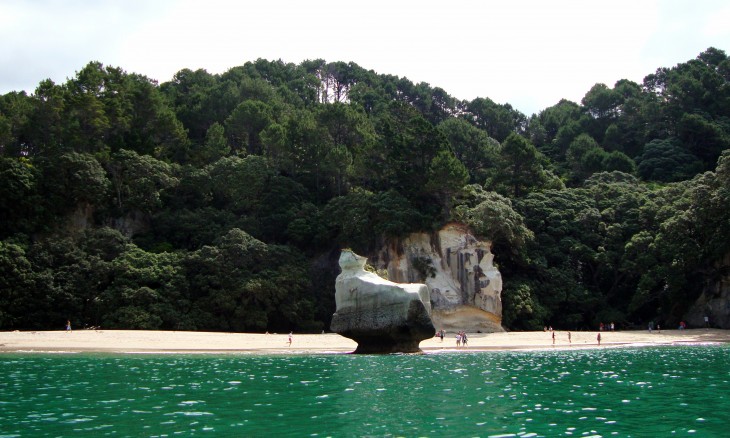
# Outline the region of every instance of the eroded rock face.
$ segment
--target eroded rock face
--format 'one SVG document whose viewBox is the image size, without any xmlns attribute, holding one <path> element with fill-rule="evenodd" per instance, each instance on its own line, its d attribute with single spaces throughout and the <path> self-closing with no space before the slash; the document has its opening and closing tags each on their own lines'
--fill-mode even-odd
<svg viewBox="0 0 730 438">
<path fill-rule="evenodd" d="M 504 331 L 501 325 L 502 309 L 501 295 L 502 279 L 500 272 L 494 265 L 491 250 L 491 242 L 478 240 L 471 233 L 467 226 L 459 223 L 450 223 L 434 234 L 416 233 L 382 250 L 379 255 L 379 264 L 387 267 L 389 278 L 395 281 L 404 282 L 422 281 L 430 287 L 432 310 L 432 319 L 438 329 L 492 332 Z"/>
<path fill-rule="evenodd" d="M 424 284 L 399 284 L 384 279 L 364 269 L 366 258 L 359 256 L 351 251 L 346 250 L 341 253 L 339 263 L 342 271 L 336 279 L 335 288 L 336 310 L 331 321 L 331 330 L 357 342 L 358 346 L 355 353 L 370 353 L 419 352 L 420 341 L 435 336 L 435 329 L 430 316 L 430 299 L 429 288 Z"/>
<path fill-rule="evenodd" d="M 727 273 L 730 269 L 730 253 L 723 260 L 716 265 L 716 271 L 725 273 L 712 281 L 708 281 L 701 295 L 688 312 L 685 318 L 690 327 L 705 327 L 704 317 L 707 316 L 711 327 L 724 329 L 730 329 L 730 277 Z"/>
</svg>

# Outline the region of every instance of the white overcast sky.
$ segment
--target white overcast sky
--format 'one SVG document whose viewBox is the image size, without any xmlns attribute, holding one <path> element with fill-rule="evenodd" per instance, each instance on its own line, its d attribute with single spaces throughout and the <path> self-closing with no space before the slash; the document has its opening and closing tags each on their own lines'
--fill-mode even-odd
<svg viewBox="0 0 730 438">
<path fill-rule="evenodd" d="M 578 102 L 596 82 L 612 87 L 619 78 L 639 82 L 659 67 L 670 67 L 693 58 L 710 46 L 730 52 L 730 0 L 646 0 L 449 0 L 380 0 L 358 1 L 336 0 L 239 0 L 0 0 L 0 94 L 23 90 L 32 94 L 40 81 L 48 78 L 62 84 L 92 60 L 165 82 L 184 67 L 218 73 L 259 58 L 297 63 L 307 59 L 353 62 L 379 73 L 396 75 L 442 88 L 456 99 L 490 98 L 498 103 L 508 103 L 529 116 L 566 98 Z"/>
</svg>

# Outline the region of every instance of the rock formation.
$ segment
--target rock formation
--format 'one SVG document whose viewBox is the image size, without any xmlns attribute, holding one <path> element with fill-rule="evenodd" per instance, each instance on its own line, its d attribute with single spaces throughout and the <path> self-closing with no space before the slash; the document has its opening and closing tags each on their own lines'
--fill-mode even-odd
<svg viewBox="0 0 730 438">
<path fill-rule="evenodd" d="M 502 308 L 501 298 L 502 282 L 501 274 L 494 265 L 490 241 L 480 241 L 473 236 L 467 226 L 459 223 L 450 223 L 434 234 L 416 233 L 383 249 L 378 256 L 380 265 L 386 266 L 390 280 L 401 282 L 423 282 L 429 286 L 431 292 L 432 318 L 437 329 L 491 332 L 505 331 L 501 326 Z"/>
<path fill-rule="evenodd" d="M 331 330 L 357 342 L 358 346 L 355 353 L 369 353 L 420 352 L 419 341 L 435 336 L 435 329 L 430 317 L 430 297 L 428 287 L 424 284 L 398 284 L 384 279 L 364 269 L 366 258 L 344 249 L 340 256 L 339 263 L 342 271 L 336 279 L 335 288 L 336 310 L 331 321 Z"/>
<path fill-rule="evenodd" d="M 724 259 L 715 265 L 715 271 L 720 274 L 713 277 L 713 279 L 707 282 L 700 296 L 685 316 L 687 324 L 691 327 L 705 327 L 704 316 L 708 317 L 710 326 L 715 328 L 730 329 L 730 273 L 730 253 Z"/>
</svg>

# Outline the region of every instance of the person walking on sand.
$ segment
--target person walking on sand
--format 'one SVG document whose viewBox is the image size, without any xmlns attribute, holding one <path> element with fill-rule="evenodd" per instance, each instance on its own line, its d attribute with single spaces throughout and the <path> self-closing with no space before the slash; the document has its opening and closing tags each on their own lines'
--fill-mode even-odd
<svg viewBox="0 0 730 438">
<path fill-rule="evenodd" d="M 67 320 L 66 328 L 66 332 L 72 332 L 71 324 L 70 320 Z"/>
<path fill-rule="evenodd" d="M 552 335 L 552 344 L 555 345 L 555 333 L 553 330 Z"/>
<path fill-rule="evenodd" d="M 289 335 L 288 336 L 288 346 L 290 347 L 292 342 L 293 332 L 290 331 Z"/>
<path fill-rule="evenodd" d="M 567 333 L 569 344 L 572 344 L 572 336 L 570 331 L 567 332 Z"/>
<path fill-rule="evenodd" d="M 601 344 L 601 335 L 600 331 L 597 335 L 597 342 L 600 347 Z"/>
</svg>

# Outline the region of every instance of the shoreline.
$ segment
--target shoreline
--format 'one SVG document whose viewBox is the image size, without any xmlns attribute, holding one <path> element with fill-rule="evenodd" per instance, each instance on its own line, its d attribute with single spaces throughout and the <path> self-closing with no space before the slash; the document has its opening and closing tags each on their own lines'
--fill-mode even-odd
<svg viewBox="0 0 730 438">
<path fill-rule="evenodd" d="M 0 353 L 68 353 L 175 354 L 253 354 L 276 355 L 321 354 L 343 354 L 353 352 L 357 345 L 354 341 L 334 333 L 320 334 L 294 334 L 292 344 L 288 346 L 288 334 L 265 334 L 245 333 L 123 330 L 75 330 L 70 332 L 62 331 L 20 331 L 0 332 Z M 730 330 L 710 329 L 689 329 L 685 330 L 639 331 L 601 331 L 601 344 L 596 343 L 598 332 L 571 332 L 571 343 L 568 342 L 568 332 L 556 330 L 554 344 L 551 332 L 534 331 L 530 332 L 468 333 L 468 347 L 457 347 L 453 333 L 448 333 L 444 339 L 432 338 L 422 341 L 419 345 L 425 354 L 490 352 L 497 351 L 548 351 L 553 350 L 680 345 L 702 345 L 730 343 Z"/>
</svg>

